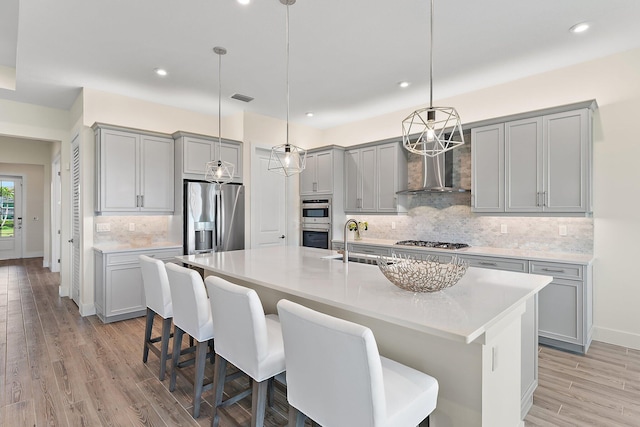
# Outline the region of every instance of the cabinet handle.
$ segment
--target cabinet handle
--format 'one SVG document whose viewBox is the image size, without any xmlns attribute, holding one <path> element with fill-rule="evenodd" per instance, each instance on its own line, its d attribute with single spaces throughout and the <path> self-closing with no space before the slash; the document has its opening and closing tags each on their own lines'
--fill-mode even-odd
<svg viewBox="0 0 640 427">
<path fill-rule="evenodd" d="M 360 250 L 364 253 L 368 254 L 372 254 L 375 252 L 372 250 L 364 249 Z"/>
<path fill-rule="evenodd" d="M 540 205 L 540 192 L 537 192 L 536 197 L 536 206 L 539 207 Z"/>
<path fill-rule="evenodd" d="M 556 273 L 563 273 L 566 272 L 562 269 L 556 269 L 546 268 L 542 268 L 541 271 Z"/>
<path fill-rule="evenodd" d="M 481 262 L 483 261 L 479 262 L 480 265 L 489 266 L 493 266 L 497 267 L 497 263 L 493 262 Z"/>
<path fill-rule="evenodd" d="M 543 191 L 543 206 L 548 206 L 548 198 L 546 190 L 544 193 Z"/>
<path fill-rule="evenodd" d="M 393 205 L 394 208 L 397 209 L 397 196 L 394 196 Z"/>
<path fill-rule="evenodd" d="M 144 195 L 141 195 L 140 198 L 141 202 L 140 203 L 140 207 L 144 207 Z"/>
<path fill-rule="evenodd" d="M 313 185 L 313 192 L 317 192 L 318 191 L 317 188 L 317 182 L 314 182 Z"/>
<path fill-rule="evenodd" d="M 140 196 L 138 195 L 136 195 L 136 207 L 140 207 L 140 200 L 139 202 L 140 198 L 139 200 Z"/>
</svg>

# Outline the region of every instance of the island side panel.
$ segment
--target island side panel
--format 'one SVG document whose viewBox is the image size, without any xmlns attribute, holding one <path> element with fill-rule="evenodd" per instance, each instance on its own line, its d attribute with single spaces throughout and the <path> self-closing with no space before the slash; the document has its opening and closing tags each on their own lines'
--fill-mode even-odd
<svg viewBox="0 0 640 427">
<path fill-rule="evenodd" d="M 377 341 L 380 353 L 384 356 L 398 361 L 433 376 L 438 379 L 440 387 L 437 407 L 431 417 L 431 427 L 482 426 L 500 427 L 505 426 L 513 427 L 521 424 L 520 411 L 520 360 L 521 326 L 520 317 L 524 310 L 524 304 L 509 317 L 493 327 L 486 342 L 484 335 L 472 343 L 468 344 L 438 337 L 331 306 L 264 287 L 251 282 L 205 271 L 206 275 L 214 274 L 236 283 L 255 289 L 262 301 L 266 313 L 277 313 L 276 304 L 283 297 L 324 313 L 365 325 L 372 329 Z M 506 358 L 492 372 L 492 356 L 498 354 Z M 505 392 L 512 397 L 505 400 Z"/>
</svg>

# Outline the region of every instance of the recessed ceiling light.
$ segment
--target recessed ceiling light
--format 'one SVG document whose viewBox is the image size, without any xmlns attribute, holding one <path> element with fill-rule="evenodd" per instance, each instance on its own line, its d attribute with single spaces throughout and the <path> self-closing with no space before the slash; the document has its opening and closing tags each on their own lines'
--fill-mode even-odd
<svg viewBox="0 0 640 427">
<path fill-rule="evenodd" d="M 406 81 L 401 81 L 403 82 L 399 82 L 398 85 L 402 88 L 407 88 L 410 84 L 410 83 Z"/>
<path fill-rule="evenodd" d="M 580 23 L 575 25 L 570 28 L 570 32 L 575 33 L 580 33 L 584 32 L 589 29 L 589 24 L 587 23 Z"/>
<path fill-rule="evenodd" d="M 154 71 L 157 75 L 163 77 L 168 75 L 166 74 L 168 74 L 166 70 L 161 68 L 155 68 Z"/>
<path fill-rule="evenodd" d="M 314 113 L 312 112 L 307 112 L 306 115 L 308 117 L 313 117 L 314 115 Z"/>
<path fill-rule="evenodd" d="M 250 0 L 237 0 L 237 1 L 239 4 L 246 5 L 250 3 Z"/>
</svg>

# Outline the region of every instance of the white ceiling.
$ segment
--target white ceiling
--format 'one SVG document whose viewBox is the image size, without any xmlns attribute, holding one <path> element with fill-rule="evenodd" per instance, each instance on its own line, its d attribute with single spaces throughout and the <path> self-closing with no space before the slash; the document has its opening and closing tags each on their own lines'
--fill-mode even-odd
<svg viewBox="0 0 640 427">
<path fill-rule="evenodd" d="M 0 89 L 0 98 L 65 109 L 69 108 L 83 86 L 200 112 L 217 114 L 218 60 L 211 48 L 221 45 L 229 50 L 222 63 L 223 116 L 243 110 L 284 119 L 286 115 L 285 54 L 285 7 L 277 0 L 254 0 L 246 7 L 233 0 L 55 0 L 2 0 L 0 7 L 0 66 L 16 67 L 16 90 Z M 290 9 L 290 60 L 291 120 L 321 129 L 413 106 L 428 104 L 428 0 L 299 0 Z M 640 0 L 436 0 L 434 34 L 434 96 L 435 100 L 640 46 Z M 592 24 L 588 33 L 572 34 L 567 29 L 584 20 Z M 247 104 L 229 98 L 235 92 L 256 98 Z M 153 68 L 166 68 L 170 74 L 163 79 L 154 75 Z M 404 79 L 413 84 L 402 90 L 397 84 Z M 305 117 L 307 110 L 316 113 L 312 118 Z"/>
</svg>

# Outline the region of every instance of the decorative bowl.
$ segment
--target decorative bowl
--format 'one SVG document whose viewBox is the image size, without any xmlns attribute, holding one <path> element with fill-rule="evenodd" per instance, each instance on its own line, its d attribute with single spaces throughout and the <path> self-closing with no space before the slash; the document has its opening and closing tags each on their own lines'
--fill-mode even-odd
<svg viewBox="0 0 640 427">
<path fill-rule="evenodd" d="M 402 289 L 414 292 L 436 292 L 454 285 L 463 277 L 466 272 L 468 267 L 468 263 L 454 255 L 449 263 L 444 263 L 440 262 L 437 256 L 430 255 L 418 258 L 411 256 L 394 254 L 390 257 L 386 257 L 382 256 L 378 258 L 377 265 L 385 277 L 395 285 Z"/>
</svg>

